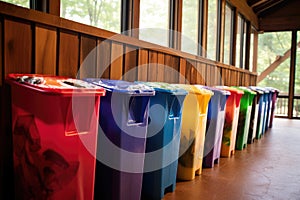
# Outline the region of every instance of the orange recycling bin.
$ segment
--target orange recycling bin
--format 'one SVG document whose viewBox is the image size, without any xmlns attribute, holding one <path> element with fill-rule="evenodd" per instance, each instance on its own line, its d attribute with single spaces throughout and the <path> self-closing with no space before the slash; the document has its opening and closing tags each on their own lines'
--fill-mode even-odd
<svg viewBox="0 0 300 200">
<path fill-rule="evenodd" d="M 200 175 L 202 171 L 202 166 L 204 146 L 204 142 L 205 138 L 207 117 L 208 105 L 210 99 L 213 94 L 211 91 L 203 88 L 198 88 L 193 85 L 175 84 L 178 86 L 187 91 L 188 93 L 184 101 L 182 117 L 182 123 L 179 154 L 180 156 L 178 160 L 177 179 L 182 180 L 191 180 L 195 178 L 195 174 Z"/>
<path fill-rule="evenodd" d="M 221 157 L 229 157 L 235 153 L 236 136 L 237 132 L 238 121 L 240 108 L 240 100 L 244 93 L 243 91 L 225 86 L 218 86 L 216 87 L 230 92 L 231 94 L 228 98 L 226 104 L 225 121 L 223 131 L 222 143 L 221 150 Z"/>
<path fill-rule="evenodd" d="M 70 199 L 93 200 L 95 172 L 95 160 L 100 98 L 106 93 L 101 87 L 97 87 L 86 82 L 79 80 L 62 77 L 47 76 L 32 74 L 9 74 L 7 78 L 7 82 L 11 87 L 12 111 L 12 123 L 15 195 L 15 199 Z"/>
</svg>

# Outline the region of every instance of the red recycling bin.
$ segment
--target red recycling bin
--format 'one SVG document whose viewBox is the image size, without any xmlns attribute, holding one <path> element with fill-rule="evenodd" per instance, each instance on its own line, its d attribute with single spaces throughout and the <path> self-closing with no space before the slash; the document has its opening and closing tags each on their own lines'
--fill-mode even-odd
<svg viewBox="0 0 300 200">
<path fill-rule="evenodd" d="M 105 92 L 101 87 L 97 87 L 83 81 L 64 77 L 59 77 L 28 74 L 11 74 L 6 78 L 11 87 L 12 111 L 12 122 L 14 169 L 15 195 L 15 199 L 72 199 L 93 200 L 95 169 L 95 160 L 99 113 L 100 96 L 104 96 Z"/>
</svg>

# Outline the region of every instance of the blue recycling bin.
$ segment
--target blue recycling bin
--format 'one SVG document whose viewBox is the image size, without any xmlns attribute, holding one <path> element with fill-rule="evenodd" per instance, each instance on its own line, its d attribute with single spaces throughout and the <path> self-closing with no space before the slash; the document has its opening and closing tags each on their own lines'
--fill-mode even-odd
<svg viewBox="0 0 300 200">
<path fill-rule="evenodd" d="M 248 144 L 249 144 L 253 143 L 256 137 L 256 133 L 259 125 L 258 119 L 259 115 L 259 109 L 263 102 L 263 92 L 259 90 L 256 90 L 252 89 L 252 91 L 256 92 L 256 94 L 253 100 L 252 109 L 251 113 L 250 122 L 248 138 Z"/>
<path fill-rule="evenodd" d="M 273 121 L 275 113 L 276 106 L 277 100 L 277 98 L 280 92 L 277 88 L 267 87 L 270 88 L 273 90 L 274 90 L 272 98 L 272 103 L 271 114 L 269 124 L 269 128 L 272 128 L 273 124 Z"/>
<path fill-rule="evenodd" d="M 258 116 L 257 127 L 256 135 L 256 139 L 260 139 L 265 132 L 265 129 L 264 129 L 266 122 L 267 115 L 266 112 L 268 105 L 268 97 L 269 91 L 261 87 L 255 86 L 250 86 L 249 88 L 252 90 L 256 91 L 257 90 L 263 92 L 262 97 L 262 99 L 259 106 Z"/>
<path fill-rule="evenodd" d="M 269 91 L 268 96 L 268 105 L 267 110 L 266 123 L 264 129 L 265 127 L 265 133 L 268 130 L 271 118 L 272 113 L 273 101 L 273 96 L 276 91 L 276 90 L 270 87 L 265 87 L 264 89 Z"/>
<path fill-rule="evenodd" d="M 148 122 L 150 96 L 154 95 L 155 91 L 151 88 L 141 84 L 128 82 L 119 80 L 109 80 L 89 78 L 85 80 L 96 85 L 101 86 L 106 90 L 106 97 L 101 101 L 100 106 L 99 124 L 100 124 L 98 136 L 95 188 L 94 187 L 95 199 L 133 200 L 138 200 L 141 198 L 142 180 L 145 151 L 146 137 Z"/>
<path fill-rule="evenodd" d="M 225 120 L 225 116 L 226 102 L 228 98 L 231 94 L 229 91 L 218 89 L 213 87 L 209 87 L 197 85 L 197 87 L 201 87 L 212 91 L 214 94 L 209 101 L 207 117 L 206 131 L 205 136 L 204 149 L 203 168 L 212 168 L 214 165 L 219 163 L 221 148 L 224 124 Z"/>
<path fill-rule="evenodd" d="M 155 96 L 150 98 L 150 107 L 146 146 L 146 151 L 144 169 L 142 191 L 142 197 L 146 199 L 161 199 L 166 192 L 174 192 L 176 185 L 176 177 L 177 171 L 181 131 L 183 102 L 187 94 L 188 93 L 184 90 L 166 83 L 152 82 L 142 82 L 145 84 L 154 88 L 155 90 Z"/>
</svg>

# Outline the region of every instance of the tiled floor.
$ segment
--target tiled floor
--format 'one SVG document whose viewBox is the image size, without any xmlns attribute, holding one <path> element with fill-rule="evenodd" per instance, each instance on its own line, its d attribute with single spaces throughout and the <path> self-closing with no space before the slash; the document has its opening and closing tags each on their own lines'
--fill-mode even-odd
<svg viewBox="0 0 300 200">
<path fill-rule="evenodd" d="M 268 131 L 261 140 L 255 141 L 255 143 L 250 145 L 243 151 L 237 151 L 233 157 L 229 158 L 221 158 L 220 164 L 211 169 L 204 169 L 201 176 L 197 176 L 194 181 L 178 182 L 175 192 L 166 194 L 164 200 L 228 200 L 269 200 L 273 199 L 284 200 L 300 200 L 300 120 L 277 119 L 276 117 L 273 128 Z"/>
</svg>

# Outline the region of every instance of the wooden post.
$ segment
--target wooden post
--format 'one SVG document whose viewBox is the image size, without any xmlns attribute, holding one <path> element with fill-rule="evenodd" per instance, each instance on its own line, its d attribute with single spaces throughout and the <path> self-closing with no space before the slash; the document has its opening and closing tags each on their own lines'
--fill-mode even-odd
<svg viewBox="0 0 300 200">
<path fill-rule="evenodd" d="M 293 105 L 294 95 L 295 79 L 296 55 L 297 47 L 296 42 L 297 44 L 297 31 L 293 30 L 295 31 L 292 31 L 292 39 L 291 52 L 290 67 L 290 71 L 289 88 L 289 92 L 288 109 L 288 118 L 291 119 L 293 118 Z"/>
</svg>

